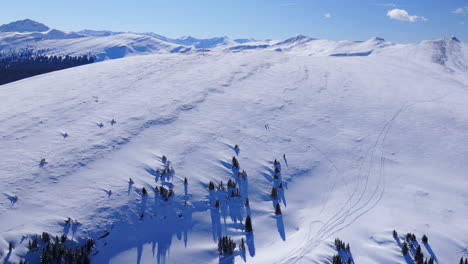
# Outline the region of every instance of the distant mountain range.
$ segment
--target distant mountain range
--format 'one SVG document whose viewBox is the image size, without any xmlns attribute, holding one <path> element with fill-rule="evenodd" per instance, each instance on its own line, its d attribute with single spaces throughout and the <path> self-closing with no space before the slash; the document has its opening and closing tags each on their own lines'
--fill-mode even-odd
<svg viewBox="0 0 468 264">
<path fill-rule="evenodd" d="M 180 53 L 202 51 L 218 48 L 221 46 L 233 46 L 249 42 L 256 41 L 253 39 L 241 39 L 233 40 L 227 37 L 218 37 L 207 39 L 200 39 L 189 36 L 174 39 L 166 37 L 153 33 L 118 32 L 103 30 L 84 30 L 76 32 L 66 32 L 56 29 L 52 29 L 41 23 L 29 19 L 25 19 L 0 26 L 0 51 L 30 47 L 50 54 L 71 55 L 81 55 L 90 53 L 96 56 L 98 60 L 102 60 L 120 58 L 130 55 L 160 53 Z"/>
<path fill-rule="evenodd" d="M 299 35 L 283 40 L 265 40 L 261 41 L 249 38 L 239 39 L 232 39 L 228 37 L 217 37 L 206 39 L 202 39 L 186 36 L 179 38 L 169 38 L 155 33 L 117 32 L 105 30 L 92 30 L 88 29 L 75 32 L 67 32 L 56 29 L 52 29 L 41 23 L 29 19 L 25 19 L 0 26 L 0 54 L 24 48 L 34 49 L 38 53 L 50 55 L 93 55 L 99 61 L 137 55 L 180 53 L 217 51 L 222 52 L 243 52 L 262 49 L 278 52 L 294 52 L 309 56 L 366 56 L 378 54 L 408 54 L 403 59 L 407 59 L 411 56 L 419 56 L 452 69 L 468 71 L 466 54 L 467 46 L 454 37 L 446 39 L 423 41 L 418 44 L 399 44 L 387 41 L 379 37 L 375 37 L 365 41 L 353 41 L 349 40 L 339 41 L 312 38 L 307 36 Z"/>
</svg>

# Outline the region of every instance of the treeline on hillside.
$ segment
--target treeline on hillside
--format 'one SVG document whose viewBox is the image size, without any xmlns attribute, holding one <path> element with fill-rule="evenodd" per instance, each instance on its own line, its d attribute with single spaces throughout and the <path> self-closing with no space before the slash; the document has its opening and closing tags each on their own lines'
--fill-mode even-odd
<svg viewBox="0 0 468 264">
<path fill-rule="evenodd" d="M 68 68 L 88 64 L 95 61 L 95 57 L 90 55 L 76 56 L 66 56 L 56 55 L 52 56 L 39 54 L 32 49 L 23 49 L 18 51 L 11 51 L 3 53 L 0 53 L 0 85 L 37 75 Z"/>
</svg>

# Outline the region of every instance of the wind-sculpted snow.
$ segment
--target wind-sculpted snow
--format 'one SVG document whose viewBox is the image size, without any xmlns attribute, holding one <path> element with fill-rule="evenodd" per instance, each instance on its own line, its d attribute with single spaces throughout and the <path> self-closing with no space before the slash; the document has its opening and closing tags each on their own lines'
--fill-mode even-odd
<svg viewBox="0 0 468 264">
<path fill-rule="evenodd" d="M 337 236 L 350 243 L 354 263 L 407 263 L 391 230 L 429 235 L 430 242 L 422 248 L 426 256 L 433 255 L 442 263 L 456 263 L 466 249 L 468 200 L 466 172 L 468 114 L 468 77 L 459 70 L 447 71 L 446 66 L 431 62 L 430 48 L 402 61 L 409 51 L 399 45 L 389 45 L 366 56 L 309 56 L 311 51 L 304 48 L 281 53 L 269 48 L 236 52 L 214 51 L 203 53 L 149 55 L 102 62 L 34 77 L 0 87 L 3 100 L 0 106 L 0 188 L 3 194 L 0 200 L 0 241 L 1 261 L 15 263 L 26 256 L 28 241 L 32 235 L 44 232 L 81 241 L 91 236 L 97 242 L 90 261 L 97 263 L 242 263 L 306 263 L 327 263 L 336 252 L 331 245 Z M 230 236 L 237 245 L 232 256 L 218 257 L 218 238 Z M 375 39 L 360 43 L 339 43 L 348 53 L 358 52 L 384 40 Z M 245 233 L 246 216 L 252 219 L 253 232 Z M 63 223 L 68 218 L 79 220 L 79 225 L 68 226 Z M 233 167 L 233 156 L 239 162 L 239 168 Z M 16 246 L 8 253 L 9 241 Z M 274 213 L 278 203 L 282 214 Z M 239 250 L 243 238 L 246 249 Z M 209 181 L 216 185 L 210 190 Z M 311 40 L 308 45 L 322 40 Z"/>
</svg>

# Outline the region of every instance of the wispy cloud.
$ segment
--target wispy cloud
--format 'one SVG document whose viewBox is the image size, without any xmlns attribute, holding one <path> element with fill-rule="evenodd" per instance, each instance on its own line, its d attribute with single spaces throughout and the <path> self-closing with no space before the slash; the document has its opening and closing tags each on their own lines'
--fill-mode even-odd
<svg viewBox="0 0 468 264">
<path fill-rule="evenodd" d="M 324 17 L 328 19 L 330 19 L 332 17 L 331 13 L 327 13 L 323 15 L 325 16 Z"/>
<path fill-rule="evenodd" d="M 410 22 L 423 21 L 428 21 L 428 19 L 422 16 L 410 15 L 406 10 L 402 9 L 392 9 L 387 12 L 387 16 L 391 19 L 402 21 Z"/>
<path fill-rule="evenodd" d="M 463 6 L 465 7 L 461 7 L 456 9 L 451 12 L 454 14 L 460 14 L 464 15 L 468 14 L 468 6 Z"/>
</svg>

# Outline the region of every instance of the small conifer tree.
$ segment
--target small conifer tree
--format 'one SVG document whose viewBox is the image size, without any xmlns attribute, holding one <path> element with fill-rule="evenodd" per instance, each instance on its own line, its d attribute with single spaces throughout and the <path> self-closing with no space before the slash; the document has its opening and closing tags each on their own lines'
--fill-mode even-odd
<svg viewBox="0 0 468 264">
<path fill-rule="evenodd" d="M 275 215 L 281 215 L 282 214 L 281 210 L 280 205 L 278 202 L 275 207 Z"/>
<path fill-rule="evenodd" d="M 253 231 L 252 223 L 251 218 L 250 216 L 247 216 L 245 222 L 245 232 L 249 233 Z"/>
</svg>

